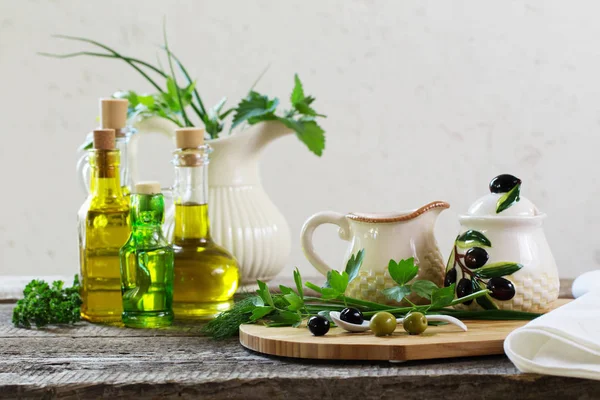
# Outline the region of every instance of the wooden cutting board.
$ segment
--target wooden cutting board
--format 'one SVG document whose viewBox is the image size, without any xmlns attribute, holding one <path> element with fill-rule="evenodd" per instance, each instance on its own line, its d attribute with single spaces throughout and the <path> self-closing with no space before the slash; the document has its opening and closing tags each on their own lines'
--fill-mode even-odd
<svg viewBox="0 0 600 400">
<path fill-rule="evenodd" d="M 327 335 L 319 337 L 314 336 L 305 328 L 269 328 L 258 324 L 240 326 L 240 341 L 243 346 L 251 350 L 266 354 L 286 357 L 316 359 L 347 360 L 389 360 L 400 361 L 504 354 L 503 343 L 508 334 L 517 328 L 525 325 L 529 321 L 465 321 L 469 331 L 464 332 L 454 325 L 430 326 L 423 334 L 416 336 L 409 335 L 399 326 L 392 336 L 376 337 L 371 332 L 357 333 L 349 333 L 340 328 L 332 328 Z M 558 299 L 555 308 L 571 300 Z"/>
</svg>

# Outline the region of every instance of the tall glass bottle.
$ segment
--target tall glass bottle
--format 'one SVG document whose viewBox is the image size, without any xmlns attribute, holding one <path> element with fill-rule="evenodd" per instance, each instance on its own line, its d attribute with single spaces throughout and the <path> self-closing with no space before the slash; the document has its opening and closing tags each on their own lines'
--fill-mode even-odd
<svg viewBox="0 0 600 400">
<path fill-rule="evenodd" d="M 121 190 L 119 167 L 120 155 L 115 143 L 115 131 L 111 129 L 100 129 L 94 131 L 93 149 L 89 150 L 90 174 L 90 192 L 79 213 L 79 234 L 80 262 L 82 281 L 82 299 L 81 316 L 92 322 L 117 322 L 121 320 L 122 307 L 121 294 L 119 251 L 130 235 L 129 205 Z"/>
<path fill-rule="evenodd" d="M 163 235 L 161 226 L 164 219 L 164 199 L 158 182 L 141 182 L 136 184 L 135 188 L 130 196 L 130 215 L 132 230 L 130 238 L 120 251 L 121 283 L 123 306 L 122 321 L 126 326 L 140 328 L 157 328 L 171 325 L 173 318 L 172 304 L 173 296 L 173 250 Z"/>
<path fill-rule="evenodd" d="M 174 300 L 173 307 L 176 319 L 209 319 L 230 308 L 232 304 L 232 298 L 238 286 L 239 278 L 239 270 L 237 261 L 229 252 L 214 242 L 211 237 L 207 202 L 208 196 L 207 171 L 209 160 L 210 147 L 204 144 L 204 130 L 197 128 L 184 128 L 176 130 L 177 149 L 174 153 L 175 183 L 173 190 L 173 197 L 175 208 L 175 218 L 172 241 L 174 252 Z"/>
</svg>

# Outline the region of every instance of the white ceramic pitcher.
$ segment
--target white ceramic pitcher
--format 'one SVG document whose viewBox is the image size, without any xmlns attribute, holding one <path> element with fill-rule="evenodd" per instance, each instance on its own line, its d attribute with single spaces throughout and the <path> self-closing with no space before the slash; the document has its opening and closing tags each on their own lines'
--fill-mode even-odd
<svg viewBox="0 0 600 400">
<path fill-rule="evenodd" d="M 339 236 L 350 243 L 343 265 L 334 269 L 343 270 L 348 259 L 363 248 L 365 252 L 362 266 L 357 277 L 349 285 L 345 295 L 365 300 L 383 303 L 392 302 L 382 294 L 382 290 L 396 285 L 388 273 L 388 264 L 391 259 L 397 261 L 414 257 L 416 263 L 419 267 L 419 272 L 416 278 L 429 280 L 441 287 L 443 285 L 445 264 L 434 236 L 434 226 L 440 211 L 449 208 L 448 202 L 436 201 L 414 210 L 404 212 L 383 214 L 361 213 L 342 214 L 335 212 L 320 212 L 310 217 L 303 226 L 301 236 L 301 245 L 307 259 L 320 273 L 326 276 L 330 268 L 315 252 L 313 244 L 313 234 L 316 228 L 323 224 L 333 224 L 339 226 Z M 423 299 L 410 297 L 410 301 L 422 301 Z"/>
<path fill-rule="evenodd" d="M 258 163 L 262 149 L 270 142 L 293 131 L 276 121 L 257 124 L 218 139 L 206 141 L 213 149 L 210 159 L 208 184 L 209 188 L 209 216 L 211 223 L 211 233 L 215 241 L 232 252 L 240 264 L 242 285 L 254 285 L 257 279 L 268 281 L 277 275 L 285 265 L 290 253 L 291 245 L 291 236 L 287 221 L 270 199 L 264 190 L 260 179 Z M 166 135 L 174 141 L 174 132 L 177 126 L 169 120 L 157 117 L 153 117 L 132 122 L 133 127 L 139 132 L 131 138 L 128 148 L 128 166 L 132 181 L 137 181 L 137 141 L 147 133 L 160 133 Z M 166 220 L 167 229 L 172 222 Z M 172 168 L 167 163 L 163 168 Z M 172 210 L 166 214 L 173 215 Z"/>
</svg>

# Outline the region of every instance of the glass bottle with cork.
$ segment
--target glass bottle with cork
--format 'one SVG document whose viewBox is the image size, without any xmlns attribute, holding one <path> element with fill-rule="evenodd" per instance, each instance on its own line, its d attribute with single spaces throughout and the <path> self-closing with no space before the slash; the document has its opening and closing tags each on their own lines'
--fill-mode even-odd
<svg viewBox="0 0 600 400">
<path fill-rule="evenodd" d="M 133 127 L 127 125 L 128 101 L 125 99 L 119 99 L 105 98 L 99 100 L 100 108 L 100 129 L 115 129 L 116 147 L 120 154 L 120 179 L 124 195 L 128 195 L 133 187 L 133 176 L 132 171 L 133 165 L 129 165 L 128 160 L 128 149 L 130 140 L 132 136 L 136 131 Z M 79 159 L 77 165 L 77 169 L 81 178 L 81 182 L 85 191 L 89 191 L 89 185 L 91 177 L 87 151 L 92 145 L 90 144 L 80 149 L 84 152 Z"/>
<path fill-rule="evenodd" d="M 79 238 L 82 298 L 81 314 L 83 318 L 92 322 L 110 323 L 120 321 L 122 310 L 119 251 L 130 235 L 129 208 L 128 200 L 123 194 L 121 186 L 119 165 L 120 161 L 120 152 L 116 148 L 114 129 L 99 129 L 93 131 L 93 146 L 88 155 L 90 167 L 90 182 L 89 195 L 79 211 Z"/>
<path fill-rule="evenodd" d="M 204 130 L 199 128 L 182 128 L 175 131 L 177 149 L 174 153 L 173 163 L 175 167 L 175 184 L 173 188 L 173 198 L 175 213 L 172 241 L 174 252 L 174 295 L 173 308 L 176 319 L 209 319 L 230 308 L 232 304 L 232 299 L 239 282 L 239 268 L 236 259 L 226 250 L 215 243 L 211 237 L 207 203 L 208 197 L 207 171 L 209 160 L 210 146 L 204 144 Z"/>
<path fill-rule="evenodd" d="M 138 182 L 130 196 L 130 215 L 132 230 L 130 238 L 120 251 L 121 278 L 123 309 L 122 320 L 125 326 L 139 328 L 155 328 L 169 326 L 173 320 L 172 302 L 173 298 L 173 250 L 164 236 L 161 227 L 164 220 L 164 199 L 158 182 Z"/>
</svg>

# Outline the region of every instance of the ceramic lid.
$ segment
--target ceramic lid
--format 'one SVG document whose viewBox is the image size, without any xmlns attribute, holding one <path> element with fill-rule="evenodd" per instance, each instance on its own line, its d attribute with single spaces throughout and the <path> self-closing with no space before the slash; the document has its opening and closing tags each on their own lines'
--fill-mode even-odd
<svg viewBox="0 0 600 400">
<path fill-rule="evenodd" d="M 521 180 L 511 175 L 505 174 L 495 177 L 489 184 L 490 193 L 476 200 L 469 208 L 466 215 L 477 217 L 530 217 L 537 216 L 542 214 L 532 202 L 521 195 Z"/>
</svg>

